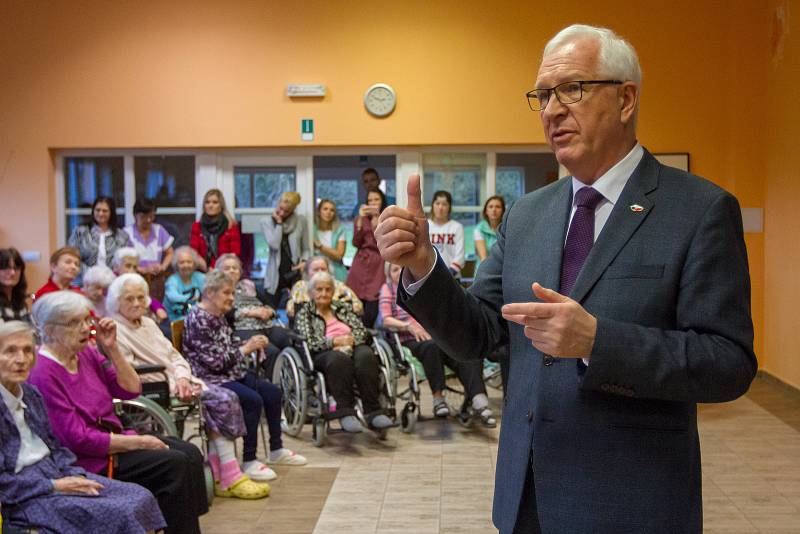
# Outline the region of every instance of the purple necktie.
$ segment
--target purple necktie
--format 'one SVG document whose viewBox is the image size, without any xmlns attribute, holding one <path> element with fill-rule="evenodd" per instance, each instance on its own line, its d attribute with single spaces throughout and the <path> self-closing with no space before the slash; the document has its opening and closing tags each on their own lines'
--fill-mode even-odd
<svg viewBox="0 0 800 534">
<path fill-rule="evenodd" d="M 572 219 L 562 257 L 560 288 L 560 294 L 569 295 L 584 263 L 594 243 L 594 232 L 595 208 L 603 198 L 602 194 L 590 187 L 583 187 L 575 194 L 577 207 Z"/>
</svg>

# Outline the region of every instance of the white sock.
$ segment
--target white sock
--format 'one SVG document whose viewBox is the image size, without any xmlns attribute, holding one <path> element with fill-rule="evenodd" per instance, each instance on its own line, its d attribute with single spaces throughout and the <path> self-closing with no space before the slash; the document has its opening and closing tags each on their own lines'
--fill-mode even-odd
<svg viewBox="0 0 800 534">
<path fill-rule="evenodd" d="M 270 451 L 269 456 L 270 461 L 275 461 L 280 457 L 283 452 L 283 448 L 279 449 L 277 449 L 273 451 Z"/>
<path fill-rule="evenodd" d="M 209 439 L 207 445 L 207 450 L 208 454 L 217 454 L 217 449 L 213 439 Z"/>
<path fill-rule="evenodd" d="M 223 437 L 219 437 L 209 441 L 209 445 L 214 447 L 220 459 L 221 465 L 236 459 L 234 443 L 233 441 Z"/>
<path fill-rule="evenodd" d="M 477 411 L 481 411 L 488 406 L 488 399 L 486 394 L 481 393 L 474 396 L 472 400 L 472 405 L 473 409 Z"/>
</svg>

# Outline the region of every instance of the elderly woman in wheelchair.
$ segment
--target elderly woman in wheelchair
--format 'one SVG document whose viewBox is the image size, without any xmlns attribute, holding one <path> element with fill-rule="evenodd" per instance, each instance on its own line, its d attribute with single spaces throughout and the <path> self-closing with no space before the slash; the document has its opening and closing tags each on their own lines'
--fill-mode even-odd
<svg viewBox="0 0 800 534">
<path fill-rule="evenodd" d="M 156 500 L 148 490 L 136 484 L 112 480 L 89 472 L 75 464 L 76 457 L 55 438 L 41 395 L 35 387 L 24 383 L 35 360 L 33 333 L 29 325 L 18 320 L 0 324 L 0 500 L 3 504 L 5 526 L 18 526 L 43 532 L 57 532 L 67 534 L 96 531 L 129 534 L 158 530 L 166 526 Z"/>
<path fill-rule="evenodd" d="M 185 403 L 192 403 L 199 398 L 208 442 L 208 460 L 215 482 L 215 496 L 256 499 L 268 496 L 270 489 L 268 485 L 257 483 L 241 472 L 235 453 L 235 439 L 245 435 L 244 419 L 238 398 L 233 391 L 211 384 L 206 384 L 192 374 L 190 365 L 163 335 L 154 321 L 145 315 L 149 300 L 148 285 L 142 276 L 133 273 L 120 275 L 109 287 L 106 307 L 117 324 L 119 346 L 125 358 L 135 366 L 155 366 L 163 368 L 168 382 L 168 394 Z M 154 381 L 163 380 L 160 373 L 146 373 L 141 375 L 144 389 L 147 385 L 158 386 Z"/>
<path fill-rule="evenodd" d="M 170 533 L 200 533 L 198 517 L 208 511 L 202 453 L 193 445 L 173 437 L 142 435 L 124 429 L 114 410 L 113 398 L 134 399 L 140 395 L 141 387 L 138 375 L 122 354 L 116 341 L 116 324 L 109 318 L 95 320 L 91 314 L 88 299 L 74 291 L 56 291 L 40 297 L 33 305 L 33 322 L 37 325 L 42 343 L 29 380 L 42 394 L 55 436 L 77 456 L 77 465 L 90 472 L 141 485 L 150 490 L 157 499 Z"/>
<path fill-rule="evenodd" d="M 370 428 L 379 432 L 395 425 L 384 412 L 380 403 L 380 372 L 378 359 L 368 344 L 371 337 L 348 303 L 333 301 L 334 287 L 334 277 L 327 272 L 318 272 L 312 276 L 308 283 L 310 301 L 296 310 L 296 328 L 305 338 L 312 356 L 315 368 L 323 373 L 328 391 L 336 400 L 335 416 L 339 419 L 343 430 L 353 433 L 361 432 L 363 428 L 356 415 L 354 385 L 357 386 L 363 409 L 364 418 Z"/>
<path fill-rule="evenodd" d="M 481 360 L 467 361 L 458 361 L 443 352 L 420 324 L 404 310 L 396 304 L 397 289 L 402 268 L 398 265 L 386 264 L 386 283 L 381 289 L 379 305 L 384 327 L 396 330 L 402 345 L 408 348 L 423 365 L 433 397 L 433 412 L 436 417 L 446 417 L 450 415 L 450 408 L 446 401 L 444 393 L 446 386 L 444 365 L 448 366 L 455 371 L 465 390 L 463 411 L 470 412 L 479 418 L 484 427 L 493 428 L 497 425 L 488 403 L 487 391 L 482 376 L 482 364 Z"/>
<path fill-rule="evenodd" d="M 183 353 L 191 365 L 194 375 L 209 384 L 217 385 L 234 392 L 238 397 L 243 412 L 246 429 L 243 457 L 245 474 L 257 480 L 277 478 L 274 471 L 256 459 L 259 422 L 263 411 L 266 418 L 269 435 L 269 451 L 267 464 L 305 465 L 307 459 L 283 446 L 281 424 L 281 408 L 282 396 L 280 388 L 258 377 L 254 371 L 247 369 L 247 354 L 261 351 L 269 342 L 264 335 L 256 335 L 243 344 L 235 336 L 224 315 L 233 308 L 235 294 L 234 283 L 224 272 L 214 269 L 207 274 L 200 304 L 192 309 L 186 319 L 183 338 Z"/>
</svg>

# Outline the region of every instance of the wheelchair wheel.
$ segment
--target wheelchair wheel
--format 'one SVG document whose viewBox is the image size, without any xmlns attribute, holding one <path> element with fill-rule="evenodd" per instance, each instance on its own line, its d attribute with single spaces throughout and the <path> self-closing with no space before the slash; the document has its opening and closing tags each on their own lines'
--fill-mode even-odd
<svg viewBox="0 0 800 534">
<path fill-rule="evenodd" d="M 393 401 L 397 394 L 397 369 L 393 350 L 387 341 L 382 338 L 376 338 L 374 343 L 376 351 L 379 357 L 382 367 L 386 369 L 386 374 L 390 397 Z"/>
<path fill-rule="evenodd" d="M 414 432 L 418 417 L 418 406 L 412 402 L 408 402 L 404 407 L 401 413 L 401 430 L 405 433 L 410 433 Z"/>
<path fill-rule="evenodd" d="M 172 418 L 163 408 L 153 401 L 145 397 L 140 397 L 130 400 L 123 400 L 117 399 L 113 400 L 115 412 L 122 423 L 123 428 L 133 430 L 138 434 L 150 434 L 158 436 L 164 436 L 179 437 L 177 428 Z"/>
<path fill-rule="evenodd" d="M 208 505 L 211 506 L 215 496 L 215 488 L 213 476 L 211 469 L 208 463 L 204 463 L 203 468 L 204 472 L 205 484 Z"/>
<path fill-rule="evenodd" d="M 272 382 L 280 387 L 283 394 L 282 407 L 286 425 L 286 433 L 294 437 L 299 435 L 305 423 L 308 405 L 306 376 L 302 367 L 301 358 L 294 348 L 288 347 L 280 352 L 276 360 L 273 370 Z"/>
<path fill-rule="evenodd" d="M 312 437 L 313 446 L 320 447 L 324 446 L 326 439 L 327 427 L 327 423 L 325 419 L 321 417 L 318 417 L 313 420 Z"/>
</svg>

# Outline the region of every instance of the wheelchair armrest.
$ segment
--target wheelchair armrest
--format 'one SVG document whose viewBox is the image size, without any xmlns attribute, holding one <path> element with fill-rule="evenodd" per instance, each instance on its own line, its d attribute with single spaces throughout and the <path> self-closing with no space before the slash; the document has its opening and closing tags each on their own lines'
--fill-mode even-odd
<svg viewBox="0 0 800 534">
<path fill-rule="evenodd" d="M 166 367 L 162 365 L 138 365 L 133 367 L 138 375 L 148 374 L 155 373 L 161 373 L 165 371 Z"/>
<path fill-rule="evenodd" d="M 290 330 L 286 329 L 286 335 L 292 343 L 301 343 L 305 341 L 306 341 L 306 337 L 303 335 L 297 332 Z"/>
</svg>

